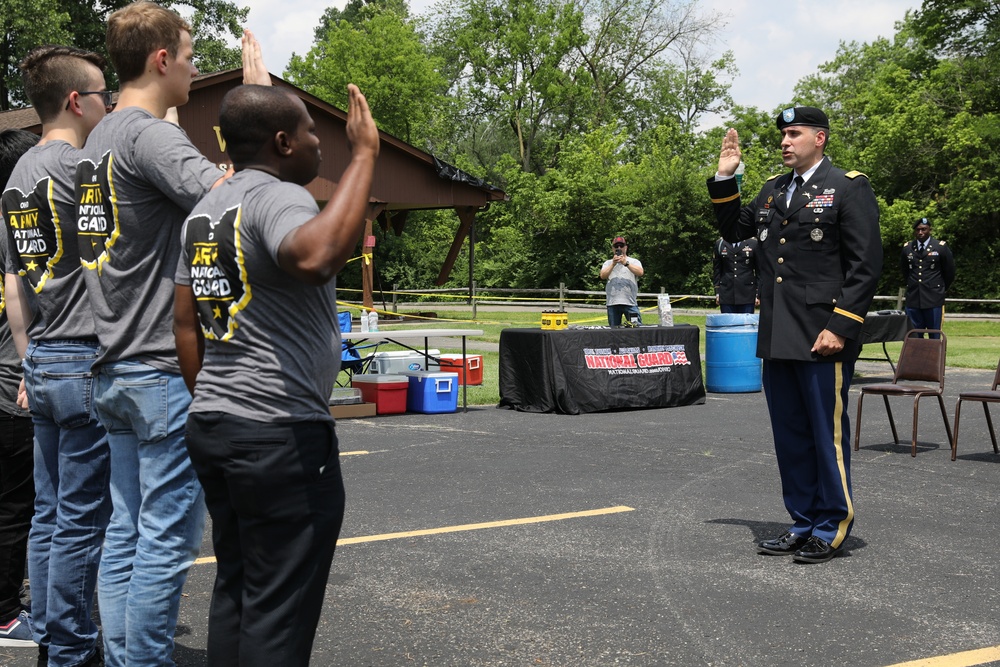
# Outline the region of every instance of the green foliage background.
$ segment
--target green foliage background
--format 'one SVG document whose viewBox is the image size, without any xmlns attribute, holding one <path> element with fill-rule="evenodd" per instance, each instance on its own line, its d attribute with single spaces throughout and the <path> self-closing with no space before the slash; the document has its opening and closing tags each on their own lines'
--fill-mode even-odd
<svg viewBox="0 0 1000 667">
<path fill-rule="evenodd" d="M 774 115 L 791 104 L 812 104 L 826 109 L 833 123 L 828 153 L 836 165 L 868 174 L 880 202 L 885 264 L 879 294 L 894 294 L 903 281 L 897 268 L 901 244 L 910 237 L 912 220 L 925 216 L 934 222 L 934 234 L 952 246 L 959 269 L 950 297 L 1000 299 L 1000 216 L 992 200 L 1000 187 L 995 161 L 1000 144 L 1000 15 L 993 0 L 928 0 L 897 24 L 895 35 L 869 43 L 842 43 L 836 57 L 799 82 L 791 100 L 775 99 L 772 109 L 737 106 L 729 95 L 729 84 L 739 73 L 730 54 L 707 49 L 724 22 L 691 0 L 444 0 L 421 16 L 412 16 L 405 0 L 352 0 L 342 9 L 330 6 L 316 28 L 313 46 L 290 60 L 284 78 L 336 105 L 343 106 L 346 82 L 359 83 L 383 129 L 505 190 L 511 199 L 477 215 L 475 280 L 479 286 L 522 288 L 567 286 L 573 289 L 601 289 L 597 273 L 613 236 L 624 233 L 646 268 L 641 290 L 710 294 L 710 246 L 716 236 L 704 181 L 713 174 L 724 127 L 737 127 L 743 144 L 746 191 L 754 192 L 769 176 L 782 172 Z M 101 52 L 106 16 L 126 0 L 0 0 L 2 82 L 0 109 L 22 104 L 15 64 L 35 44 L 61 40 Z M 412 212 L 402 237 L 377 231 L 376 264 L 382 287 L 422 288 L 433 285 L 459 222 L 452 211 Z M 247 9 L 227 0 L 162 0 L 192 20 L 202 71 L 238 66 L 238 52 L 226 46 L 247 18 Z M 450 287 L 468 284 L 467 246 L 448 281 Z M 341 286 L 360 287 L 360 264 L 354 263 L 340 276 Z M 707 114 L 721 114 L 723 126 L 706 126 Z"/>
</svg>

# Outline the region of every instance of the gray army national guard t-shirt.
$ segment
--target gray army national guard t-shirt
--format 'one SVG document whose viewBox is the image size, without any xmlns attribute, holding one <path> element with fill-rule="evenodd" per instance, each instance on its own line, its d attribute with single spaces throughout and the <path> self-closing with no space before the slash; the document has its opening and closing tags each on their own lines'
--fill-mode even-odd
<svg viewBox="0 0 1000 667">
<path fill-rule="evenodd" d="M 83 281 L 76 232 L 77 211 L 74 194 L 76 166 L 82 152 L 65 141 L 55 140 L 31 148 L 18 162 L 2 195 L 2 204 L 6 233 L 0 235 L 6 258 L 5 272 L 22 276 L 22 292 L 34 315 L 27 329 L 28 338 L 37 341 L 73 339 L 74 340 L 96 339 L 92 310 Z"/>
<path fill-rule="evenodd" d="M 144 109 L 131 107 L 109 113 L 88 137 L 76 174 L 79 250 L 101 350 L 95 365 L 122 360 L 139 360 L 163 371 L 179 373 L 173 331 L 173 277 L 180 251 L 180 229 L 189 212 L 223 174 L 200 153 L 180 127 L 157 118 Z"/>
<path fill-rule="evenodd" d="M 175 279 L 178 284 L 191 286 L 196 300 L 200 325 L 205 338 L 204 358 L 189 413 L 218 411 L 263 422 L 279 422 L 331 420 L 327 401 L 340 365 L 340 333 L 337 321 L 335 280 L 321 286 L 311 286 L 297 280 L 277 266 L 278 248 L 287 234 L 319 213 L 315 201 L 305 189 L 258 170 L 248 169 L 237 173 L 203 199 L 187 219 L 182 235 L 182 249 Z"/>
</svg>

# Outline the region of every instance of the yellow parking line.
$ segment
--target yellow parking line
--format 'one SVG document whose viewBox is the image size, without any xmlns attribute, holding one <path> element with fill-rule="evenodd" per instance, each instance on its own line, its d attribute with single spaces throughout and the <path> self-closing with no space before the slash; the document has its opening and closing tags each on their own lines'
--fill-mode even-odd
<svg viewBox="0 0 1000 667">
<path fill-rule="evenodd" d="M 898 663 L 887 667 L 972 667 L 1000 660 L 1000 645 L 980 649 L 967 651 L 930 658 L 920 659 L 903 663 Z"/>
<path fill-rule="evenodd" d="M 353 451 L 340 452 L 340 456 L 344 456 L 363 455 L 369 454 L 369 451 L 365 450 L 357 450 Z"/>
<path fill-rule="evenodd" d="M 501 527 L 529 524 L 634 511 L 634 508 L 626 506 L 616 506 L 611 507 L 582 511 L 479 523 L 465 524 L 435 528 L 340 539 L 337 544 L 338 546 L 361 543 L 399 539 L 404 538 Z M 196 559 L 195 564 L 215 563 L 214 556 Z"/>
<path fill-rule="evenodd" d="M 624 506 L 616 506 L 607 508 L 577 512 L 548 515 L 481 523 L 466 524 L 436 528 L 342 539 L 338 541 L 338 545 L 352 544 L 397 539 L 403 538 L 466 531 L 545 522 L 631 511 L 635 508 Z"/>
</svg>

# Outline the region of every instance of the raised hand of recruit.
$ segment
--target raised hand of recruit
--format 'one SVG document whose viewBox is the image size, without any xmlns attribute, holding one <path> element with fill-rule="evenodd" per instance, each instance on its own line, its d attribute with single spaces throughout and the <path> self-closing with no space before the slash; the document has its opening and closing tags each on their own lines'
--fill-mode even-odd
<svg viewBox="0 0 1000 667">
<path fill-rule="evenodd" d="M 243 74 L 243 84 L 271 85 L 270 76 L 263 62 L 260 44 L 249 29 L 245 29 L 241 42 Z"/>
<path fill-rule="evenodd" d="M 735 172 L 741 160 L 741 152 L 738 138 L 738 134 L 735 128 L 729 128 L 723 140 L 719 159 L 718 170 L 718 174 L 725 177 L 732 176 Z"/>
<path fill-rule="evenodd" d="M 356 85 L 348 83 L 348 116 L 346 128 L 347 138 L 354 156 L 361 157 L 365 152 L 369 152 L 372 159 L 377 158 L 379 151 L 379 139 L 378 130 L 373 119 L 366 99 Z"/>
</svg>

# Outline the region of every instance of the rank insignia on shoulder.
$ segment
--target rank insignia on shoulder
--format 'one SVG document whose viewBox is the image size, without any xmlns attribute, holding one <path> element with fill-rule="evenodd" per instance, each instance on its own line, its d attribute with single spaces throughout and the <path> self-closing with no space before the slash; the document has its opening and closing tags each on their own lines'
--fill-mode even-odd
<svg viewBox="0 0 1000 667">
<path fill-rule="evenodd" d="M 867 179 L 867 175 L 859 171 L 855 170 L 848 172 L 844 175 L 849 179 L 853 179 L 859 176 L 863 176 Z"/>
<path fill-rule="evenodd" d="M 775 179 L 776 178 L 777 178 L 782 174 L 775 174 L 767 179 L 768 182 Z"/>
<path fill-rule="evenodd" d="M 946 245 L 944 240 L 939 240 L 939 245 L 943 246 Z"/>
</svg>

